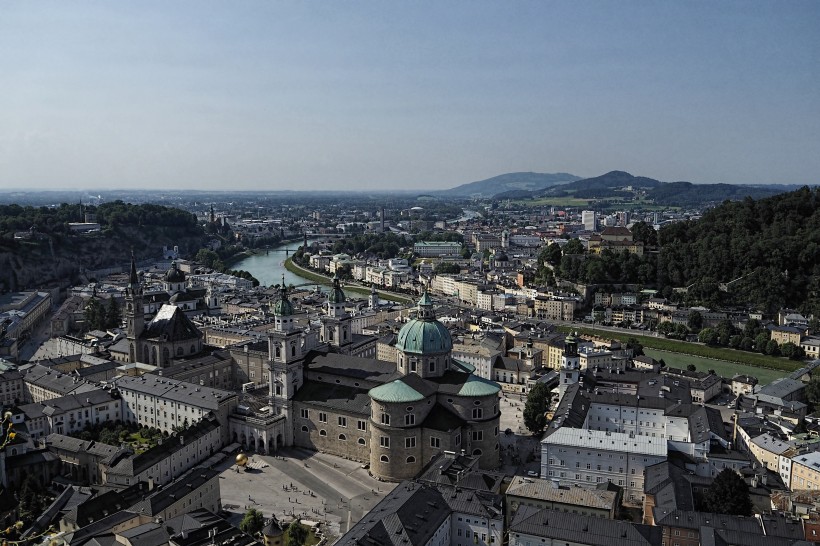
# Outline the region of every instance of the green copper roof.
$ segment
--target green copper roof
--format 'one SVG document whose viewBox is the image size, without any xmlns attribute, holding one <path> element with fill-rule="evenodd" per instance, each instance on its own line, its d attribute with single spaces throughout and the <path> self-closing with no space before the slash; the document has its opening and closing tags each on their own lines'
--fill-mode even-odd
<svg viewBox="0 0 820 546">
<path fill-rule="evenodd" d="M 499 385 L 493 381 L 485 379 L 473 374 L 470 374 L 458 393 L 461 396 L 471 396 L 476 397 L 493 395 L 498 393 L 501 389 Z"/>
<path fill-rule="evenodd" d="M 345 295 L 340 286 L 338 277 L 334 276 L 333 282 L 333 286 L 329 296 L 329 303 L 344 303 L 346 299 Z"/>
<path fill-rule="evenodd" d="M 397 379 L 392 382 L 371 389 L 368 394 L 373 399 L 380 402 L 391 403 L 404 403 L 423 401 L 425 397 L 420 393 L 402 381 Z"/>
<path fill-rule="evenodd" d="M 283 284 L 283 288 L 280 289 L 280 297 L 275 304 L 273 308 L 273 312 L 275 316 L 290 316 L 294 314 L 294 309 L 292 304 L 289 300 L 287 296 L 287 292 Z"/>
<path fill-rule="evenodd" d="M 447 352 L 452 350 L 452 338 L 447 328 L 441 323 L 435 320 L 428 320 L 414 319 L 403 326 L 398 335 L 396 346 L 399 351 L 421 354 L 430 354 Z"/>
<path fill-rule="evenodd" d="M 420 299 L 418 303 L 419 306 L 432 306 L 433 302 L 426 290 L 425 291 Z"/>
</svg>

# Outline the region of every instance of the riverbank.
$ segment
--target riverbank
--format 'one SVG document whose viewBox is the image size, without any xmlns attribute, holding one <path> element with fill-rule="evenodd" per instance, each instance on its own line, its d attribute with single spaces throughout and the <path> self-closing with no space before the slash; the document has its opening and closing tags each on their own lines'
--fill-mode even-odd
<svg viewBox="0 0 820 546">
<path fill-rule="evenodd" d="M 284 267 L 290 272 L 318 284 L 331 285 L 333 280 L 330 277 L 319 274 L 295 264 L 291 258 L 287 258 L 284 263 Z M 413 298 L 379 290 L 376 291 L 380 299 L 399 303 L 413 305 Z M 347 292 L 351 292 L 366 295 L 370 295 L 370 290 L 364 287 L 348 285 L 343 288 Z"/>
<path fill-rule="evenodd" d="M 559 326 L 558 330 L 564 332 L 577 331 L 586 335 L 599 336 L 618 340 L 625 343 L 630 338 L 634 338 L 645 348 L 652 349 L 729 363 L 736 365 L 739 372 L 754 375 L 752 369 L 759 368 L 780 371 L 784 374 L 797 370 L 806 363 L 798 361 L 792 361 L 782 357 L 774 357 L 762 354 L 721 347 L 713 347 L 697 343 L 674 340 L 663 337 L 653 337 L 632 333 L 622 333 L 607 331 L 597 331 L 581 327 Z"/>
</svg>

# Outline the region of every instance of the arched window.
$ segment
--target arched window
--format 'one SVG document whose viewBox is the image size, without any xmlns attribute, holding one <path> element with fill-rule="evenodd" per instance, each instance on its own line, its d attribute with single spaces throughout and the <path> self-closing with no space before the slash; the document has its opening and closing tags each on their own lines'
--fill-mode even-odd
<svg viewBox="0 0 820 546">
<path fill-rule="evenodd" d="M 306 426 L 302 426 L 301 429 L 304 432 L 308 432 L 308 427 Z"/>
<path fill-rule="evenodd" d="M 291 348 L 291 356 L 294 357 L 296 356 L 296 347 L 294 343 Z"/>
<path fill-rule="evenodd" d="M 342 441 L 346 441 L 346 437 L 345 434 L 339 434 L 338 439 Z"/>
<path fill-rule="evenodd" d="M 275 344 L 275 356 L 276 358 L 280 358 L 281 356 L 281 350 L 279 345 L 277 344 Z"/>
<path fill-rule="evenodd" d="M 360 445 L 366 445 L 366 442 L 364 438 L 359 438 L 357 442 Z"/>
<path fill-rule="evenodd" d="M 480 456 L 482 455 L 482 451 L 480 449 L 476 449 L 473 451 L 473 455 L 476 456 Z"/>
<path fill-rule="evenodd" d="M 387 463 L 389 462 L 389 460 L 388 456 L 384 455 L 383 454 L 380 458 L 380 462 Z"/>
<path fill-rule="evenodd" d="M 406 458 L 406 463 L 415 463 L 416 461 L 415 457 L 411 456 Z"/>
<path fill-rule="evenodd" d="M 319 431 L 319 435 L 322 436 L 327 436 L 327 432 L 323 429 Z"/>
<path fill-rule="evenodd" d="M 196 347 L 195 345 L 191 345 L 190 354 L 192 354 L 196 353 Z"/>
<path fill-rule="evenodd" d="M 178 357 L 183 355 L 183 349 L 182 347 L 178 347 L 176 352 Z"/>
</svg>

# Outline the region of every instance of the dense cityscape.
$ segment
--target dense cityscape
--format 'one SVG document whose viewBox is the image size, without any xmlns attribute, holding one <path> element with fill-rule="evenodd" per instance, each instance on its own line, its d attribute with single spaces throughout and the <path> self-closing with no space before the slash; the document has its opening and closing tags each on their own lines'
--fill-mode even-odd
<svg viewBox="0 0 820 546">
<path fill-rule="evenodd" d="M 364 206 L 355 194 L 335 197 L 207 194 L 167 207 L 167 196 L 134 193 L 132 205 L 115 196 L 70 196 L 76 204 L 41 203 L 49 194 L 14 195 L 22 204 L 3 205 L 2 365 L 3 442 L 0 451 L 5 537 L 19 543 L 86 544 L 127 539 L 162 544 L 336 543 L 341 544 L 525 544 L 543 541 L 602 544 L 618 536 L 625 544 L 728 543 L 798 544 L 820 528 L 811 500 L 819 486 L 815 405 L 819 403 L 816 255 L 788 257 L 798 297 L 789 289 L 761 291 L 754 280 L 769 264 L 723 256 L 727 276 L 709 279 L 704 258 L 675 285 L 660 264 L 697 229 L 720 232 L 752 206 L 759 221 L 742 230 L 780 233 L 780 247 L 817 245 L 817 190 L 802 189 L 753 200 L 685 207 L 638 199 L 641 187 L 618 187 L 617 198 L 593 196 L 575 206 L 540 204 L 494 196 L 376 195 Z M 64 263 L 55 247 L 71 249 L 71 261 Z M 102 261 L 98 248 L 111 249 Z"/>
<path fill-rule="evenodd" d="M 820 70 L 820 4 L 815 0 L 714 2 L 425 0 L 96 2 L 5 0 L 0 12 L 0 546 L 807 546 L 820 543 Z"/>
</svg>

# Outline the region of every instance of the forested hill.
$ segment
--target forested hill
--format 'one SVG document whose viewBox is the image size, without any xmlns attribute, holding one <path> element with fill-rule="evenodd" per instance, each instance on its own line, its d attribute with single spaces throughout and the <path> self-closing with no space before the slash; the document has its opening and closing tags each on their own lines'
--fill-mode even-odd
<svg viewBox="0 0 820 546">
<path fill-rule="evenodd" d="M 740 201 L 728 202 L 708 211 L 700 220 L 670 224 L 659 231 L 658 281 L 661 286 L 690 286 L 691 295 L 705 300 L 727 298 L 736 303 L 748 303 L 772 312 L 783 306 L 799 308 L 804 312 L 820 316 L 820 188 L 810 189 L 806 187 L 799 190 L 756 201 L 750 198 Z M 718 283 L 724 283 L 722 292 Z"/>
<path fill-rule="evenodd" d="M 635 240 L 645 243 L 646 251 L 641 255 L 605 250 L 598 255 L 585 253 L 580 241 L 572 240 L 562 248 L 554 244 L 539 253 L 539 281 L 548 284 L 555 282 L 553 274 L 561 279 L 592 284 L 632 283 L 659 289 L 663 296 L 678 302 L 715 308 L 730 306 L 751 307 L 771 314 L 783 307 L 795 308 L 806 314 L 820 315 L 820 189 L 805 188 L 759 200 L 728 201 L 707 212 L 698 220 L 668 224 L 657 232 L 644 222 L 638 222 L 631 228 Z"/>
<path fill-rule="evenodd" d="M 0 205 L 0 292 L 54 283 L 77 282 L 81 269 L 97 269 L 127 263 L 132 248 L 138 259 L 159 257 L 163 246 L 179 246 L 182 253 L 195 253 L 205 242 L 205 233 L 193 214 L 177 209 L 153 204 L 134 205 L 118 201 L 94 207 L 75 204 L 64 204 L 58 207 L 22 207 L 18 205 Z M 67 225 L 72 222 L 83 222 L 87 217 L 101 225 L 101 232 L 75 235 Z M 24 239 L 15 239 L 15 233 L 24 232 L 30 236 Z"/>
</svg>

